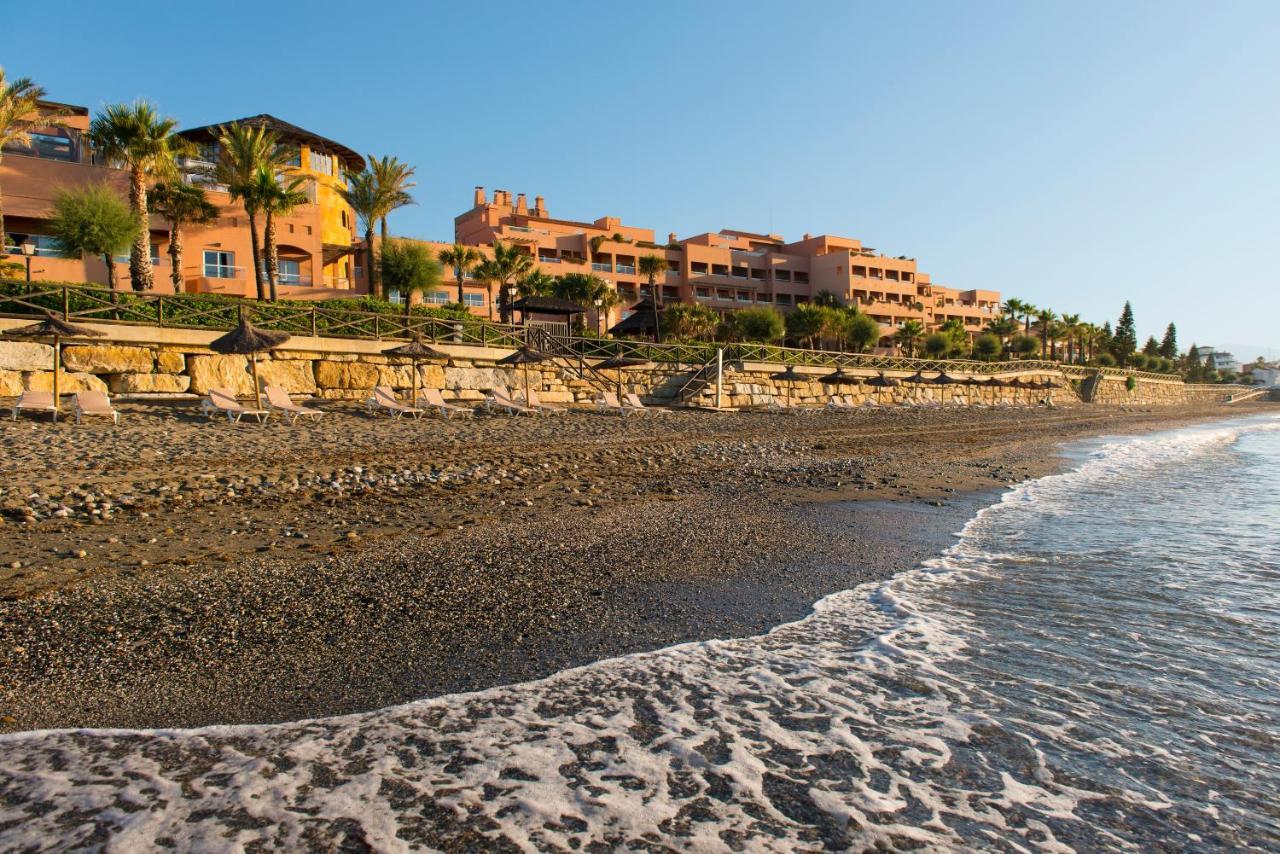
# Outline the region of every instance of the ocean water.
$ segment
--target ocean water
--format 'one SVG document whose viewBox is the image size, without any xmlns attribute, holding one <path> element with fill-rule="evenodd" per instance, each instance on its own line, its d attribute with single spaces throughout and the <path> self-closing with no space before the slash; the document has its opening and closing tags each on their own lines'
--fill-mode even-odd
<svg viewBox="0 0 1280 854">
<path fill-rule="evenodd" d="M 174 731 L 63 731 L 0 738 L 0 850 L 416 850 L 421 849 L 779 851 L 882 848 L 1001 851 L 1280 850 L 1280 418 L 1257 418 L 1074 446 L 1070 471 L 1024 484 L 969 522 L 955 546 L 920 568 L 821 600 L 810 617 L 758 637 L 691 644 L 589 665 L 536 682 L 330 719 L 266 726 Z"/>
</svg>

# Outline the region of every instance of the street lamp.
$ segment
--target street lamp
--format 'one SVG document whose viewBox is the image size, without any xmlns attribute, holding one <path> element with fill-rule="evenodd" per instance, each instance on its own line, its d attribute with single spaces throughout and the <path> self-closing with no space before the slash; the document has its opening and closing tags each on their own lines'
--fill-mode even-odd
<svg viewBox="0 0 1280 854">
<path fill-rule="evenodd" d="M 509 322 L 513 324 L 515 323 L 514 312 L 514 304 L 518 291 L 518 287 L 515 285 L 511 285 L 507 288 L 508 302 L 507 306 Z"/>
<path fill-rule="evenodd" d="M 602 314 L 603 300 L 597 297 L 594 301 L 597 317 L 597 331 L 599 335 L 603 336 L 603 321 L 604 319 Z"/>
<path fill-rule="evenodd" d="M 27 289 L 30 290 L 31 280 L 31 266 L 32 258 L 35 254 L 37 249 L 36 244 L 28 240 L 21 245 L 21 251 L 25 258 L 26 274 L 26 281 Z"/>
</svg>

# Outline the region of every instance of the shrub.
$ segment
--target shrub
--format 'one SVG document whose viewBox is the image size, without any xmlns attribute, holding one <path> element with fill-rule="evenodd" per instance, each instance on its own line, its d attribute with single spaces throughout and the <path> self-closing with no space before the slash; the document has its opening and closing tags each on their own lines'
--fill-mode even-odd
<svg viewBox="0 0 1280 854">
<path fill-rule="evenodd" d="M 722 326 L 722 336 L 725 340 L 750 342 L 775 343 L 785 336 L 785 323 L 781 314 L 770 307 L 753 307 L 734 312 L 728 316 Z"/>
<path fill-rule="evenodd" d="M 1002 349 L 1002 342 L 996 335 L 989 333 L 985 333 L 975 338 L 973 349 L 974 356 L 980 360 L 991 361 L 998 357 Z"/>
<path fill-rule="evenodd" d="M 1131 367 L 1137 370 L 1145 370 L 1149 365 L 1149 360 L 1147 356 L 1139 352 L 1131 355 L 1128 360 Z"/>
<path fill-rule="evenodd" d="M 1099 366 L 1106 367 L 1112 367 L 1116 365 L 1116 361 L 1113 355 L 1107 352 L 1102 352 L 1097 355 L 1096 362 Z"/>
<path fill-rule="evenodd" d="M 1020 358 L 1026 358 L 1039 352 L 1042 343 L 1035 336 L 1021 335 L 1016 338 L 1013 343 L 1013 350 Z"/>
<path fill-rule="evenodd" d="M 926 354 L 934 358 L 942 358 L 947 354 L 951 346 L 951 340 L 946 334 L 939 332 L 934 332 L 926 336 L 923 343 L 923 349 Z"/>
<path fill-rule="evenodd" d="M 661 319 L 661 323 L 664 339 L 695 340 L 709 341 L 714 337 L 719 321 L 717 313 L 708 307 L 698 304 L 673 304 L 664 309 Z"/>
<path fill-rule="evenodd" d="M 1125 383 L 1127 391 L 1135 391 L 1137 383 L 1135 376 L 1131 375 L 1127 375 Z"/>
<path fill-rule="evenodd" d="M 874 346 L 881 336 L 881 329 L 878 323 L 868 315 L 859 313 L 853 315 L 849 318 L 846 330 L 846 339 L 852 349 L 856 352 L 864 352 Z"/>
</svg>

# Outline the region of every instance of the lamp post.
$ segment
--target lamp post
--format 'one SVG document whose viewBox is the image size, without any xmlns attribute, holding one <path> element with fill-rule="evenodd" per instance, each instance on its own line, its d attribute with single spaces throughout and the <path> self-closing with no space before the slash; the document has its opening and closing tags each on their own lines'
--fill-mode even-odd
<svg viewBox="0 0 1280 854">
<path fill-rule="evenodd" d="M 508 303 L 507 307 L 508 313 L 508 322 L 515 324 L 514 305 L 519 288 L 515 285 L 510 285 L 507 289 Z"/>
<path fill-rule="evenodd" d="M 21 246 L 21 251 L 24 256 L 26 273 L 25 275 L 27 290 L 30 291 L 31 279 L 31 269 L 32 257 L 35 255 L 37 247 L 32 241 L 26 241 Z"/>
<path fill-rule="evenodd" d="M 597 331 L 598 335 L 603 336 L 603 318 L 602 313 L 603 301 L 600 297 L 594 300 L 597 317 Z"/>
</svg>

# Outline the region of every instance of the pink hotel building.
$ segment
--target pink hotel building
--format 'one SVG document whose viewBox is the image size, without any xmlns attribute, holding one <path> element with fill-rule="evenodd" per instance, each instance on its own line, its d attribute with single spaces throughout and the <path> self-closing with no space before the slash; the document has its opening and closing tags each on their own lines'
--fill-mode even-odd
<svg viewBox="0 0 1280 854">
<path fill-rule="evenodd" d="M 617 217 L 603 217 L 589 223 L 550 217 L 543 196 L 536 196 L 531 207 L 524 195 L 496 189 L 490 201 L 483 187 L 475 187 L 472 208 L 455 218 L 455 240 L 482 248 L 500 240 L 524 247 L 544 272 L 553 275 L 575 272 L 593 273 L 611 282 L 619 292 L 619 306 L 606 320 L 612 324 L 648 293 L 647 280 L 637 272 L 638 258 L 653 253 L 666 259 L 667 273 L 660 283 L 662 304 L 698 302 L 720 312 L 753 306 L 773 306 L 784 312 L 826 290 L 847 304 L 856 304 L 885 327 L 896 327 L 913 318 L 930 330 L 957 318 L 974 334 L 999 313 L 1000 293 L 987 290 L 959 290 L 932 283 L 928 274 L 919 271 L 915 259 L 880 255 L 854 238 L 806 234 L 801 240 L 789 242 L 780 236 L 725 229 L 680 239 L 672 232 L 659 244 L 653 230 L 624 225 Z M 467 300 L 476 314 L 487 314 L 493 295 L 479 286 L 466 286 Z M 427 296 L 428 301 L 443 302 L 457 299 L 452 270 L 446 272 L 448 287 Z"/>
</svg>

